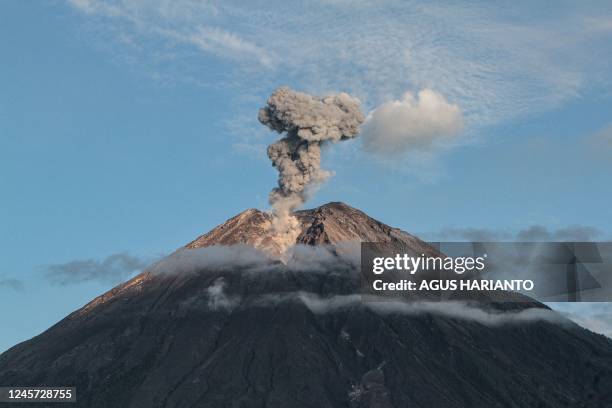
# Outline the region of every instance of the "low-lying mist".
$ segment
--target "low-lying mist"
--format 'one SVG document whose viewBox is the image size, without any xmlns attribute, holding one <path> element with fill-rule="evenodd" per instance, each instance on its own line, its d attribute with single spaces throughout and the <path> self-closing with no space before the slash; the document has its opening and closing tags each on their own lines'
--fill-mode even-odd
<svg viewBox="0 0 612 408">
<path fill-rule="evenodd" d="M 543 306 L 537 307 L 514 307 L 507 310 L 472 301 L 434 301 L 412 300 L 360 295 L 359 243 L 349 243 L 341 247 L 298 245 L 290 249 L 290 255 L 284 263 L 262 251 L 246 245 L 218 246 L 177 251 L 151 266 L 148 270 L 153 276 L 178 275 L 211 275 L 205 286 L 182 303 L 183 308 L 197 308 L 205 311 L 231 313 L 240 308 L 267 307 L 284 307 L 296 303 L 305 305 L 313 314 L 328 314 L 361 308 L 380 315 L 392 314 L 409 316 L 432 315 L 473 322 L 488 326 L 518 325 L 541 321 L 565 325 L 572 325 L 571 321 L 560 314 Z"/>
</svg>

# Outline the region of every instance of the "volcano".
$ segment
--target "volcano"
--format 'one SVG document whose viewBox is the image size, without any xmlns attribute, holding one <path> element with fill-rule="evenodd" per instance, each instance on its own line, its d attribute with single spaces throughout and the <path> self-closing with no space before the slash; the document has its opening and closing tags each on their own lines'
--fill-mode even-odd
<svg viewBox="0 0 612 408">
<path fill-rule="evenodd" d="M 540 319 L 497 323 L 432 309 L 411 313 L 388 309 L 384 312 L 354 300 L 359 290 L 359 277 L 348 263 L 330 261 L 313 271 L 250 255 L 256 248 L 274 248 L 274 236 L 270 232 L 270 214 L 249 209 L 189 243 L 173 255 L 197 261 L 180 273 L 163 262 L 105 293 L 34 338 L 17 345 L 0 355 L 0 386 L 76 386 L 78 407 L 310 407 L 447 408 L 538 407 L 612 407 L 612 341 L 567 321 Z M 389 242 L 420 254 L 436 250 L 414 236 L 370 218 L 366 214 L 343 203 L 331 203 L 315 209 L 295 212 L 302 230 L 295 242 L 303 245 L 307 259 L 320 256 L 319 249 L 331 257 L 339 256 L 344 245 L 361 241 Z M 527 311 L 550 311 L 544 304 L 529 299 L 509 304 L 498 303 L 494 317 Z"/>
</svg>

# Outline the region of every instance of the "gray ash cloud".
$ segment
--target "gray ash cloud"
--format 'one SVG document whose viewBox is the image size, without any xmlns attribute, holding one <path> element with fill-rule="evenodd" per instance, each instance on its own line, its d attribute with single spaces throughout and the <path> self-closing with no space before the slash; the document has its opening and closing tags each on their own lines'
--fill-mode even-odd
<svg viewBox="0 0 612 408">
<path fill-rule="evenodd" d="M 297 220 L 292 216 L 292 212 L 305 202 L 313 188 L 326 180 L 332 174 L 321 168 L 321 149 L 324 144 L 329 144 L 356 137 L 364 120 L 359 100 L 345 93 L 341 93 L 319 97 L 295 91 L 287 87 L 281 87 L 274 91 L 268 100 L 266 106 L 260 109 L 258 118 L 261 123 L 284 136 L 268 147 L 267 153 L 273 165 L 279 172 L 278 186 L 270 193 L 269 200 L 275 215 L 273 225 L 279 239 L 281 248 L 285 248 L 292 244 L 299 232 Z"/>
</svg>

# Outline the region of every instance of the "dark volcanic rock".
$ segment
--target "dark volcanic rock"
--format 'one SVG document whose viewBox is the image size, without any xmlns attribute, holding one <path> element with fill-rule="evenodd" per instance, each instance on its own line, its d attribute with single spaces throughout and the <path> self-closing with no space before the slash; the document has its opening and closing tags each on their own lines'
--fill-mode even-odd
<svg viewBox="0 0 612 408">
<path fill-rule="evenodd" d="M 251 271 L 238 268 L 205 269 L 190 273 L 142 274 L 90 302 L 38 336 L 14 347 L 0 355 L 0 385 L 53 385 L 76 386 L 78 403 L 66 406 L 93 407 L 378 407 L 382 408 L 509 407 L 612 407 L 612 341 L 570 323 L 562 325 L 544 320 L 493 326 L 440 314 L 377 313 L 360 303 L 316 311 L 298 296 L 306 292 L 328 299 L 358 291 L 358 275 L 342 264 L 320 273 L 306 273 L 271 264 L 268 270 Z M 308 244 L 339 243 L 352 240 L 394 240 L 416 250 L 426 250 L 428 246 L 412 236 L 378 222 L 343 204 L 335 203 L 297 214 L 304 228 L 297 241 Z M 266 235 L 267 214 L 250 209 L 188 245 L 187 249 L 219 244 L 254 243 Z M 545 307 L 535 302 L 515 303 L 517 309 Z"/>
</svg>

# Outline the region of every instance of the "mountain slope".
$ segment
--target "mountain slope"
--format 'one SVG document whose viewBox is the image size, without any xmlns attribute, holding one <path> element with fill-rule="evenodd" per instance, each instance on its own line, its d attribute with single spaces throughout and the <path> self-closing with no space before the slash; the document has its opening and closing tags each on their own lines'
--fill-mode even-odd
<svg viewBox="0 0 612 408">
<path fill-rule="evenodd" d="M 350 267 L 341 263 L 329 264 L 323 272 L 301 271 L 274 261 L 253 268 L 246 264 L 229 262 L 232 266 L 210 265 L 186 273 L 158 273 L 146 272 L 100 296 L 38 336 L 16 346 L 0 355 L 0 385 L 54 385 L 77 386 L 77 403 L 69 406 L 96 407 L 431 407 L 612 407 L 612 341 L 574 325 L 542 320 L 499 325 L 435 312 L 405 313 L 398 311 L 382 312 L 355 301 L 344 302 L 359 290 L 359 278 Z M 418 252 L 432 249 L 413 236 L 383 224 L 344 204 L 332 203 L 315 209 L 295 213 L 303 227 L 297 241 L 311 245 L 334 244 L 357 240 L 389 240 Z M 249 209 L 187 245 L 183 252 L 213 256 L 206 248 L 222 244 L 266 245 L 268 214 Z M 530 301 L 515 307 L 522 309 L 544 307 Z"/>
</svg>

